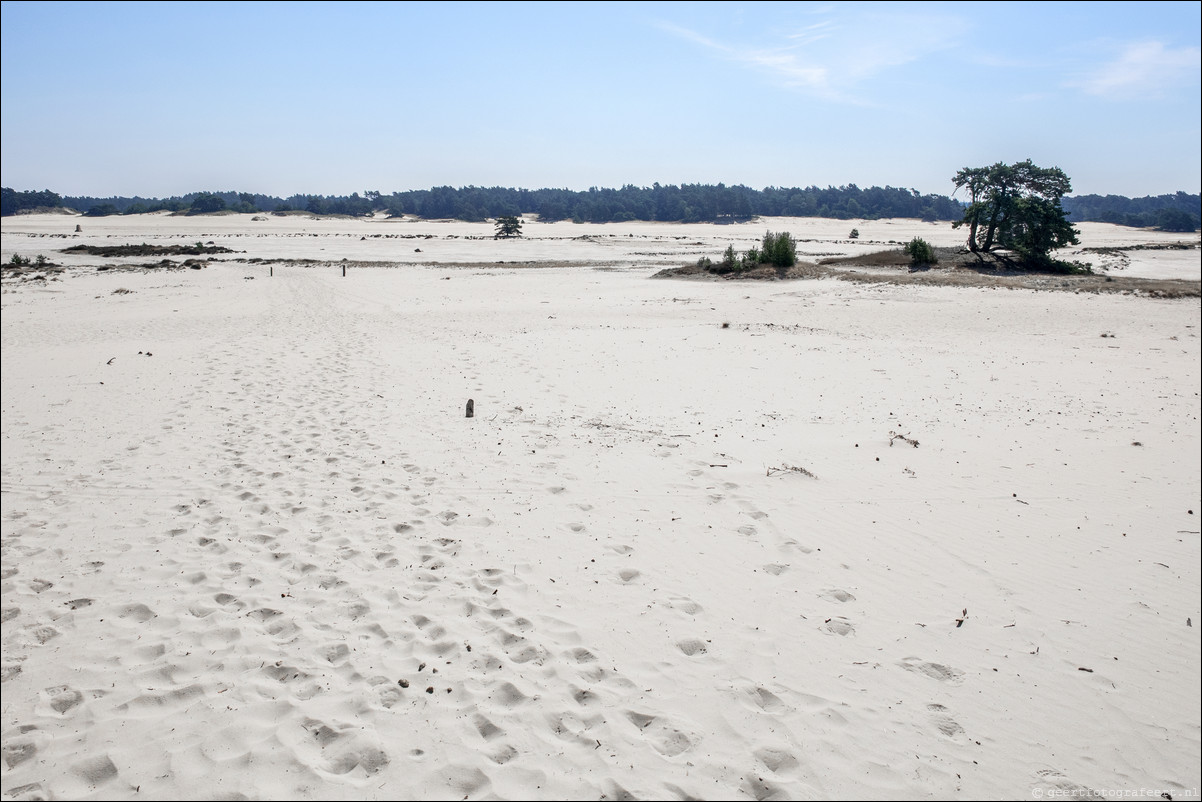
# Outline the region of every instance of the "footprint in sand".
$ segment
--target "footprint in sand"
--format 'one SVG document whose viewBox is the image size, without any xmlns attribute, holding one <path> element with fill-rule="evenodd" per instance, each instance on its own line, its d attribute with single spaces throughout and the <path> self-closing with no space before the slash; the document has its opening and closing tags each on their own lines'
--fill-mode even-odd
<svg viewBox="0 0 1202 802">
<path fill-rule="evenodd" d="M 744 792 L 758 802 L 765 800 L 787 799 L 794 798 L 791 793 L 785 787 L 759 777 L 757 771 L 749 771 L 742 787 Z"/>
<path fill-rule="evenodd" d="M 46 708 L 59 716 L 64 716 L 74 708 L 81 704 L 84 700 L 83 694 L 77 690 L 68 686 L 50 686 L 42 691 L 37 711 L 46 715 Z"/>
<path fill-rule="evenodd" d="M 944 705 L 936 703 L 927 704 L 927 708 L 932 714 L 931 718 L 934 725 L 942 734 L 950 738 L 954 738 L 958 735 L 964 734 L 964 729 L 948 714 L 947 709 Z"/>
<path fill-rule="evenodd" d="M 965 672 L 959 669 L 936 663 L 922 661 L 918 658 L 908 657 L 898 662 L 899 666 L 908 671 L 921 674 L 937 680 L 954 684 L 959 684 L 963 682 L 965 677 Z"/>
<path fill-rule="evenodd" d="M 643 735 L 651 744 L 654 749 L 664 755 L 671 757 L 678 755 L 691 748 L 694 744 L 694 738 L 667 722 L 654 715 L 630 711 L 626 711 L 625 716 Z"/>
<path fill-rule="evenodd" d="M 86 759 L 75 764 L 71 768 L 71 773 L 80 777 L 93 788 L 118 777 L 119 771 L 108 755 L 102 755 Z"/>
<path fill-rule="evenodd" d="M 45 746 L 50 740 L 49 734 L 41 731 L 35 726 L 29 725 L 20 728 L 21 732 L 18 736 L 6 740 L 3 746 L 2 752 L 5 765 L 11 769 L 31 759 L 37 754 L 41 747 Z M 6 791 L 4 795 L 8 797 L 10 792 Z"/>
<path fill-rule="evenodd" d="M 791 774 L 801 767 L 795 755 L 785 749 L 767 748 L 755 750 L 754 755 L 767 769 L 775 774 Z"/>
<path fill-rule="evenodd" d="M 782 699 L 772 692 L 765 688 L 756 686 L 744 691 L 750 701 L 755 707 L 768 713 L 778 713 L 786 711 L 788 708 Z"/>
<path fill-rule="evenodd" d="M 515 748 L 507 744 L 500 746 L 497 750 L 487 753 L 488 758 L 499 765 L 504 765 L 519 755 Z"/>
<path fill-rule="evenodd" d="M 490 699 L 502 707 L 507 708 L 511 708 L 519 706 L 530 698 L 514 685 L 506 681 L 498 684 L 488 695 Z"/>
<path fill-rule="evenodd" d="M 488 742 L 504 734 L 503 730 L 482 714 L 475 714 L 473 721 L 474 725 L 482 738 Z"/>
<path fill-rule="evenodd" d="M 143 623 L 157 616 L 150 608 L 143 604 L 132 604 L 122 607 L 119 613 L 119 618 L 127 618 L 139 623 Z"/>
<path fill-rule="evenodd" d="M 855 628 L 853 624 L 845 618 L 841 617 L 834 617 L 826 620 L 820 629 L 828 634 L 843 636 L 854 634 Z"/>
<path fill-rule="evenodd" d="M 702 612 L 703 608 L 700 604 L 687 597 L 673 597 L 665 601 L 660 603 L 664 606 L 691 616 L 694 616 Z"/>
</svg>

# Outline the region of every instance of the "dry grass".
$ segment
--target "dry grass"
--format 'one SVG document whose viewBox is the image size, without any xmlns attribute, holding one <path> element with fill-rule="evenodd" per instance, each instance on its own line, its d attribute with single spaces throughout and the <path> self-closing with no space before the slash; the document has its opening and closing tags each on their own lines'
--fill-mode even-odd
<svg viewBox="0 0 1202 802">
<path fill-rule="evenodd" d="M 656 274 L 655 278 L 683 278 L 725 281 L 831 278 L 860 283 L 899 285 L 980 287 L 1099 293 L 1117 293 L 1169 299 L 1202 297 L 1202 282 L 1180 279 L 1162 279 L 1086 274 L 1041 273 L 1024 270 L 1002 256 L 991 254 L 971 254 L 955 248 L 937 248 L 936 252 L 940 260 L 938 266 L 911 267 L 908 257 L 899 248 L 857 256 L 822 259 L 817 263 L 801 263 L 791 268 L 763 268 L 738 274 L 712 275 L 693 265 L 663 270 Z"/>
<path fill-rule="evenodd" d="M 818 477 L 806 468 L 797 466 L 791 466 L 786 463 L 779 467 L 770 467 L 767 469 L 766 476 L 771 476 L 780 473 L 796 473 L 810 478 L 817 479 Z"/>
</svg>

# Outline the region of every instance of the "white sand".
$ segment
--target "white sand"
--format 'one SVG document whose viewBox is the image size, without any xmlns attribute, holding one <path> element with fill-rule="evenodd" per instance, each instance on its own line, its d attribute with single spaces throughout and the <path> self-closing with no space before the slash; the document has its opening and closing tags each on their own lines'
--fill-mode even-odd
<svg viewBox="0 0 1202 802">
<path fill-rule="evenodd" d="M 264 266 L 217 263 L 202 271 L 91 273 L 3 293 L 3 791 L 6 798 L 910 798 L 1027 798 L 1056 791 L 1158 789 L 1184 799 L 1200 785 L 1200 365 L 1198 300 L 812 282 L 726 283 L 648 280 L 656 265 L 677 264 L 788 227 L 806 252 L 839 252 L 916 235 L 952 245 L 962 232 L 908 221 L 860 223 L 861 242 L 846 242 L 847 221 L 770 221 L 730 227 L 527 225 L 528 240 L 494 243 L 489 225 L 154 216 L 98 220 L 47 216 L 4 219 L 2 255 L 51 253 L 71 243 L 216 241 L 258 257 L 414 261 L 406 268 Z M 592 260 L 610 268 L 462 268 L 429 263 Z M 1087 226 L 1088 243 L 1175 241 L 1183 236 Z M 1200 276 L 1198 250 L 1157 268 L 1184 278 Z M 429 241 L 370 235 L 432 233 Z"/>
<path fill-rule="evenodd" d="M 97 218 L 60 215 L 38 215 L 4 218 L 0 261 L 7 263 L 14 253 L 31 258 L 40 252 L 65 265 L 90 265 L 112 261 L 84 255 L 55 253 L 66 245 L 183 244 L 208 241 L 243 252 L 245 257 L 397 262 L 415 264 L 585 261 L 619 267 L 679 266 L 707 255 L 716 259 L 729 244 L 741 251 L 759 243 L 766 230 L 791 231 L 798 240 L 798 257 L 812 262 L 827 256 L 861 254 L 901 245 L 917 235 L 938 246 L 962 245 L 967 233 L 946 223 L 925 223 L 914 220 L 853 221 L 809 218 L 763 218 L 753 222 L 727 225 L 634 222 L 602 225 L 526 222 L 523 239 L 494 240 L 494 224 L 447 221 L 391 220 L 381 216 L 370 220 L 238 214 L 178 218 L 165 213 Z M 1196 250 L 1135 250 L 1122 257 L 1086 252 L 1086 248 L 1199 242 L 1198 234 L 1182 234 L 1083 222 L 1079 246 L 1063 250 L 1058 257 L 1092 263 L 1096 271 L 1140 277 L 1202 280 L 1202 263 Z M 121 260 L 132 263 L 157 262 L 157 258 Z M 853 227 L 860 233 L 857 240 L 847 239 Z"/>
</svg>

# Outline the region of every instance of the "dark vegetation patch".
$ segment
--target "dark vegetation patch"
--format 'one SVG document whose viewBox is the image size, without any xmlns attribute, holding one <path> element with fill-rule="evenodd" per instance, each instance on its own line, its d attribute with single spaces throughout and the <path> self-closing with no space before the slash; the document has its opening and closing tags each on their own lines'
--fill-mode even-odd
<svg viewBox="0 0 1202 802">
<path fill-rule="evenodd" d="M 198 255 L 230 253 L 237 253 L 237 251 L 210 243 L 205 244 L 160 246 L 143 243 L 112 246 L 78 245 L 62 249 L 62 253 L 84 253 L 96 256 L 115 258 L 135 256 Z"/>
<path fill-rule="evenodd" d="M 1055 260 L 1025 262 L 1008 252 L 996 251 L 974 253 L 960 247 L 939 247 L 927 246 L 927 251 L 943 268 L 960 268 L 992 275 L 1052 274 L 1091 274 L 1092 264 Z M 827 258 L 819 261 L 820 265 L 839 267 L 867 267 L 902 268 L 914 271 L 933 269 L 933 264 L 915 264 L 911 254 L 904 248 L 873 252 L 864 255 Z"/>
<path fill-rule="evenodd" d="M 1085 247 L 1081 251 L 1106 255 L 1117 255 L 1127 251 L 1152 250 L 1193 250 L 1202 247 L 1202 243 L 1198 241 L 1179 241 L 1168 243 L 1149 243 L 1133 245 L 1113 246 Z"/>
<path fill-rule="evenodd" d="M 13 254 L 10 261 L 0 266 L 0 279 L 8 283 L 32 281 L 37 282 L 43 282 L 49 280 L 59 280 L 58 276 L 64 272 L 64 267 L 53 262 L 40 253 L 34 258 Z"/>
<path fill-rule="evenodd" d="M 653 278 L 680 278 L 727 281 L 738 280 L 785 280 L 826 278 L 861 283 L 898 285 L 979 287 L 1099 293 L 1118 293 L 1160 298 L 1202 298 L 1202 282 L 1180 279 L 1156 279 L 1023 269 L 1004 253 L 972 254 L 957 248 L 935 248 L 940 261 L 937 267 L 911 265 L 911 258 L 899 248 L 856 256 L 821 259 L 817 264 L 802 262 L 788 268 L 774 268 L 766 266 L 738 273 L 716 274 L 694 264 L 660 271 Z"/>
<path fill-rule="evenodd" d="M 181 262 L 176 262 L 169 259 L 163 259 L 156 263 L 128 264 L 117 264 L 101 265 L 96 268 L 96 272 L 127 272 L 136 271 L 147 272 L 153 270 L 172 270 L 191 269 L 198 270 L 209 266 L 207 261 L 195 259 L 188 259 Z"/>
</svg>

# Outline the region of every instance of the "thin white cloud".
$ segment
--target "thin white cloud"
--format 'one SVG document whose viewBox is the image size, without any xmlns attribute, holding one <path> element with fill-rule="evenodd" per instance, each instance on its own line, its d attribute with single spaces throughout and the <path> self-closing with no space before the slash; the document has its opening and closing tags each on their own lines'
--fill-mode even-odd
<svg viewBox="0 0 1202 802">
<path fill-rule="evenodd" d="M 865 104 L 860 91 L 869 80 L 891 69 L 918 60 L 959 43 L 968 25 L 958 18 L 907 14 L 867 12 L 845 19 L 831 17 L 776 36 L 782 44 L 777 47 L 728 43 L 673 24 L 658 23 L 662 30 L 700 45 L 724 59 L 758 71 L 785 87 L 828 100 L 859 105 Z"/>
<path fill-rule="evenodd" d="M 1159 96 L 1167 89 L 1177 87 L 1186 82 L 1197 82 L 1202 62 L 1202 51 L 1197 47 L 1171 48 L 1158 41 L 1145 41 L 1127 45 L 1118 58 L 1097 68 L 1091 74 L 1069 84 L 1089 94 L 1110 99 L 1129 99 Z"/>
<path fill-rule="evenodd" d="M 659 27 L 668 32 L 701 45 L 729 60 L 763 70 L 780 80 L 787 86 L 805 88 L 823 95 L 830 93 L 827 71 L 824 67 L 803 64 L 795 55 L 781 49 L 745 48 L 726 45 L 689 29 L 661 22 Z"/>
<path fill-rule="evenodd" d="M 826 39 L 832 36 L 837 27 L 832 20 L 827 20 L 822 22 L 807 26 L 794 33 L 787 35 L 787 38 L 799 44 L 807 45 Z"/>
</svg>

